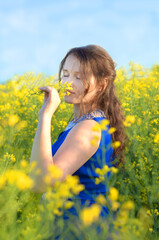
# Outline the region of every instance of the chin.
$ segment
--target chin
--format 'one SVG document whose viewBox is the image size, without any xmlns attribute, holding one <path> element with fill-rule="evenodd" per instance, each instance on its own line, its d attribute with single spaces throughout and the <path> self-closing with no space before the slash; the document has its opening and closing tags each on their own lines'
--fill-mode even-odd
<svg viewBox="0 0 159 240">
<path fill-rule="evenodd" d="M 70 96 L 64 96 L 64 101 L 67 103 L 72 103 L 72 99 L 70 98 L 68 97 Z"/>
</svg>

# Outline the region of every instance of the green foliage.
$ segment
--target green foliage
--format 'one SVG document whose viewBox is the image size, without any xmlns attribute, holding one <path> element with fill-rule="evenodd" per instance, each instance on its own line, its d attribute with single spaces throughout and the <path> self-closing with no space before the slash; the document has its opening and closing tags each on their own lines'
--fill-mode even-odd
<svg viewBox="0 0 159 240">
<path fill-rule="evenodd" d="M 103 234 L 100 235 L 101 239 L 108 237 L 108 229 L 111 233 L 112 239 L 157 239 L 159 222 L 159 208 L 158 204 L 159 194 L 158 158 L 159 154 L 158 146 L 159 140 L 158 124 L 159 120 L 158 102 L 159 98 L 158 90 L 159 84 L 159 65 L 153 65 L 149 70 L 130 61 L 129 69 L 122 68 L 117 70 L 117 76 L 115 83 L 118 97 L 122 105 L 126 120 L 124 123 L 128 139 L 126 150 L 125 164 L 124 168 L 119 168 L 110 181 L 110 185 L 115 193 L 115 188 L 119 193 L 119 198 L 115 201 L 110 202 L 110 217 L 103 223 L 100 218 L 98 223 L 103 229 Z M 41 206 L 40 201 L 42 194 L 38 193 L 34 193 L 30 190 L 32 184 L 28 177 L 29 169 L 29 162 L 32 145 L 36 130 L 38 121 L 38 113 L 43 101 L 43 94 L 35 94 L 38 90 L 38 86 L 52 86 L 58 89 L 59 85 L 55 76 L 48 76 L 40 73 L 36 76 L 32 71 L 21 76 L 14 76 L 13 79 L 0 86 L 0 96 L 1 100 L 0 107 L 0 207 L 0 233 L 1 239 L 24 239 L 46 239 L 54 232 L 58 233 L 59 229 L 64 227 L 59 211 L 53 212 L 54 204 L 50 209 L 46 206 Z M 73 112 L 73 106 L 64 102 L 63 97 L 63 92 L 59 92 L 62 102 L 52 118 L 52 144 L 56 141 L 60 132 L 64 131 Z M 82 239 L 91 239 L 95 236 L 99 238 L 94 230 L 93 223 L 89 226 L 82 226 L 82 220 L 79 220 L 74 226 L 74 232 L 77 236 L 80 231 L 82 235 Z M 98 212 L 98 207 L 91 210 L 92 211 Z M 115 209 L 120 211 L 114 215 Z M 108 197 L 105 205 L 109 204 Z M 70 224 L 65 230 L 72 227 Z M 127 201 L 127 209 L 124 207 Z M 81 219 L 87 221 L 85 217 Z"/>
</svg>

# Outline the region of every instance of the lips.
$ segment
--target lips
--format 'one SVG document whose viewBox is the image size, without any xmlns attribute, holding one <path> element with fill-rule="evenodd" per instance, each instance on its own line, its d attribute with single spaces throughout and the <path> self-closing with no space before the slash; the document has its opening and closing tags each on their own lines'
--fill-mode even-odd
<svg viewBox="0 0 159 240">
<path fill-rule="evenodd" d="M 73 94 L 75 93 L 69 90 L 66 91 L 69 92 L 72 94 Z"/>
</svg>

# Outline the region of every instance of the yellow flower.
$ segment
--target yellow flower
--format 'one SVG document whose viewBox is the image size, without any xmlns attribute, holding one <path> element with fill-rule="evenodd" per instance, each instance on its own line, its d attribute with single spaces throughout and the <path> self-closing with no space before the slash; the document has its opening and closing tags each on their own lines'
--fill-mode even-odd
<svg viewBox="0 0 159 240">
<path fill-rule="evenodd" d="M 54 214 L 58 216 L 62 216 L 63 212 L 58 209 L 54 209 Z"/>
<path fill-rule="evenodd" d="M 5 177 L 8 183 L 11 184 L 16 184 L 17 187 L 21 190 L 30 189 L 34 184 L 32 179 L 24 173 L 22 171 L 18 170 L 14 170 L 10 169 L 12 170 L 7 170 L 5 173 Z"/>
<path fill-rule="evenodd" d="M 13 126 L 19 121 L 19 117 L 16 115 L 10 115 L 8 120 L 8 124 L 9 126 Z"/>
<path fill-rule="evenodd" d="M 7 152 L 4 156 L 4 159 L 7 160 L 11 160 L 12 162 L 16 162 L 15 156 L 12 154 L 8 154 Z"/>
<path fill-rule="evenodd" d="M 113 149 L 114 149 L 118 148 L 121 144 L 121 142 L 120 141 L 116 141 L 113 143 L 112 144 Z"/>
<path fill-rule="evenodd" d="M 116 201 L 118 199 L 119 193 L 117 189 L 113 187 L 111 187 L 109 191 L 109 195 L 108 196 L 112 201 Z"/>
<path fill-rule="evenodd" d="M 18 131 L 22 130 L 22 129 L 27 127 L 27 123 L 24 119 L 23 121 L 21 121 L 17 124 L 16 128 Z"/>
<path fill-rule="evenodd" d="M 98 175 L 103 175 L 103 173 L 102 169 L 98 168 L 96 168 L 95 171 Z"/>
<path fill-rule="evenodd" d="M 74 188 L 76 184 L 77 185 L 79 182 L 79 176 L 75 175 L 74 176 L 70 175 L 67 175 L 65 180 L 66 182 L 70 187 L 70 188 Z"/>
<path fill-rule="evenodd" d="M 126 117 L 126 121 L 132 123 L 136 122 L 135 121 L 135 117 L 130 115 L 127 115 Z"/>
<path fill-rule="evenodd" d="M 28 162 L 25 160 L 21 160 L 20 165 L 22 168 L 26 168 L 28 166 Z"/>
<path fill-rule="evenodd" d="M 94 136 L 94 138 L 90 141 L 93 146 L 97 146 L 97 142 L 99 139 L 99 137 L 98 136 Z"/>
<path fill-rule="evenodd" d="M 80 218 L 84 224 L 85 225 L 89 226 L 90 225 L 94 222 L 97 221 L 101 211 L 101 207 L 97 204 L 95 204 L 97 203 L 93 204 L 89 207 L 87 207 L 81 210 L 80 214 Z"/>
<path fill-rule="evenodd" d="M 119 208 L 120 204 L 119 202 L 115 201 L 113 201 L 111 207 L 112 205 L 112 210 L 115 211 Z"/>
<path fill-rule="evenodd" d="M 129 216 L 129 212 L 127 211 L 122 210 L 120 211 L 119 212 L 119 218 L 118 216 L 121 226 L 125 224 L 126 224 L 127 221 Z"/>
<path fill-rule="evenodd" d="M 132 126 L 131 125 L 129 122 L 125 121 L 123 121 L 123 125 L 126 127 Z"/>
<path fill-rule="evenodd" d="M 101 129 L 99 123 L 96 122 L 94 126 L 93 125 L 92 130 L 97 132 Z"/>
<path fill-rule="evenodd" d="M 107 174 L 108 171 L 109 173 L 109 169 L 108 165 L 104 165 L 104 167 L 102 169 L 98 168 L 95 169 L 95 172 L 99 175 L 103 175 Z"/>
<path fill-rule="evenodd" d="M 6 178 L 4 176 L 0 176 L 0 189 L 3 189 L 6 183 Z"/>
<path fill-rule="evenodd" d="M 18 173 L 15 169 L 15 171 L 13 170 L 8 170 L 5 172 L 5 176 L 8 183 L 11 184 L 15 183 L 17 179 Z"/>
<path fill-rule="evenodd" d="M 54 196 L 53 192 L 51 191 L 49 191 L 45 193 L 45 199 L 50 200 L 52 200 Z"/>
<path fill-rule="evenodd" d="M 30 189 L 33 185 L 33 180 L 23 173 L 19 174 L 19 175 L 16 183 L 18 188 L 21 190 Z"/>
<path fill-rule="evenodd" d="M 103 196 L 105 195 L 99 194 L 96 198 L 97 203 L 104 205 L 106 204 L 106 198 Z"/>
<path fill-rule="evenodd" d="M 55 164 L 53 165 L 49 165 L 48 167 L 48 171 L 50 174 L 50 175 L 53 179 L 57 179 L 62 177 L 63 175 L 63 170 L 56 165 Z"/>
<path fill-rule="evenodd" d="M 83 191 L 85 188 L 86 187 L 82 184 L 77 185 L 74 189 L 73 187 L 72 191 L 75 195 L 79 194 L 79 192 Z"/>
<path fill-rule="evenodd" d="M 130 115 L 127 115 L 125 121 L 123 121 L 123 125 L 127 127 L 131 126 L 132 125 L 130 124 L 135 122 L 135 117 Z"/>
<path fill-rule="evenodd" d="M 117 129 L 113 127 L 109 129 L 108 132 L 110 134 L 114 133 L 116 130 Z"/>
<path fill-rule="evenodd" d="M 149 228 L 149 230 L 152 234 L 153 231 L 153 228 Z"/>
<path fill-rule="evenodd" d="M 100 176 L 99 178 L 95 178 L 95 184 L 97 185 L 103 181 L 104 181 L 104 176 Z"/>
<path fill-rule="evenodd" d="M 118 171 L 118 169 L 114 167 L 112 167 L 109 169 L 113 172 L 111 173 L 117 173 Z"/>
<path fill-rule="evenodd" d="M 10 159 L 12 162 L 16 162 L 15 156 L 12 154 L 10 155 Z"/>
<path fill-rule="evenodd" d="M 150 209 L 149 211 L 148 209 L 146 213 L 150 216 L 152 216 L 151 211 L 150 213 Z"/>
<path fill-rule="evenodd" d="M 154 139 L 154 143 L 159 143 L 159 133 L 157 133 Z"/>
<path fill-rule="evenodd" d="M 74 202 L 72 201 L 66 201 L 65 205 L 64 206 L 65 209 L 70 209 L 74 204 Z"/>
<path fill-rule="evenodd" d="M 102 130 L 107 130 L 107 127 L 105 126 L 108 126 L 110 122 L 109 120 L 105 119 L 100 122 L 100 126 Z"/>
<path fill-rule="evenodd" d="M 134 208 L 134 202 L 132 200 L 128 200 L 130 201 L 126 201 L 122 206 L 122 209 L 129 210 L 135 209 Z"/>
<path fill-rule="evenodd" d="M 142 120 L 140 119 L 142 118 L 138 118 L 137 123 L 139 125 L 141 125 Z"/>
</svg>

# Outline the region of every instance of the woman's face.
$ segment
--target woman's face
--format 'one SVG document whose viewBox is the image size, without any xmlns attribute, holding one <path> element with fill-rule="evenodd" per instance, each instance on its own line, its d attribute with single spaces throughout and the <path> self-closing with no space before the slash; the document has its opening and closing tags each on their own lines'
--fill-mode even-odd
<svg viewBox="0 0 159 240">
<path fill-rule="evenodd" d="M 81 103 L 82 95 L 84 93 L 85 89 L 83 83 L 83 81 L 85 80 L 81 79 L 80 70 L 80 61 L 73 55 L 69 55 L 66 59 L 66 60 L 63 67 L 62 76 L 62 86 L 65 82 L 70 83 L 71 83 L 72 90 L 70 91 L 74 92 L 69 95 L 66 94 L 64 97 L 65 102 L 74 104 L 78 104 Z M 90 88 L 87 94 L 83 99 L 84 103 L 88 103 L 91 98 L 92 100 L 92 98 L 97 90 L 97 89 L 95 86 L 95 79 L 93 75 L 92 75 L 90 79 Z"/>
</svg>

